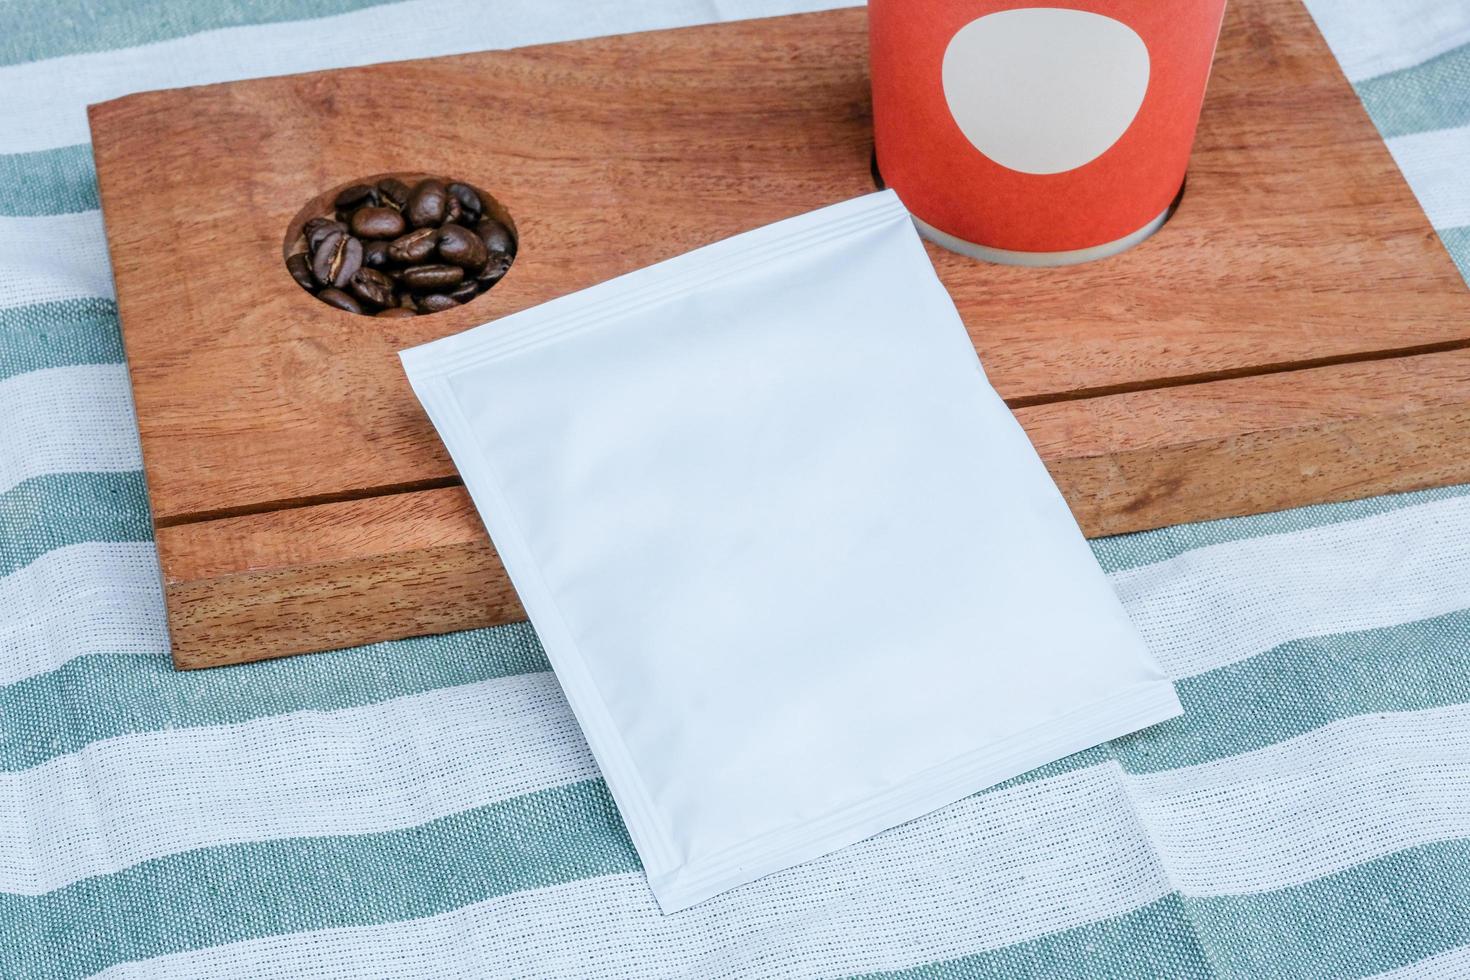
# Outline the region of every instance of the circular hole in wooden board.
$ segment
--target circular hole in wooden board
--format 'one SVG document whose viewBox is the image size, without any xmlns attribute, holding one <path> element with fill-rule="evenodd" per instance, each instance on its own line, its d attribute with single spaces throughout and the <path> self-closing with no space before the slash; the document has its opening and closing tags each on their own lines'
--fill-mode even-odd
<svg viewBox="0 0 1470 980">
<path fill-rule="evenodd" d="M 480 184 L 459 178 L 420 172 L 384 172 L 344 181 L 326 190 L 309 200 L 296 214 L 288 224 L 282 243 L 282 271 L 295 289 L 301 289 L 284 265 L 293 254 L 306 250 L 302 228 L 315 217 L 336 217 L 335 199 L 346 188 L 362 184 L 374 185 L 388 178 L 396 178 L 412 188 L 422 180 L 433 177 L 448 183 L 454 182 L 463 183 L 472 188 L 480 199 L 484 217 L 494 218 L 509 230 L 513 245 L 510 262 L 505 273 L 492 284 L 461 305 L 469 305 L 477 302 L 492 291 L 510 272 L 519 253 L 519 233 L 513 217 L 500 201 Z M 324 301 L 319 301 L 326 308 L 353 315 L 347 311 L 339 310 Z M 369 310 L 360 315 L 373 316 L 376 311 Z M 314 299 L 318 299 L 312 292 L 301 290 Z M 421 316 L 432 316 L 432 311 L 417 314 Z"/>
</svg>

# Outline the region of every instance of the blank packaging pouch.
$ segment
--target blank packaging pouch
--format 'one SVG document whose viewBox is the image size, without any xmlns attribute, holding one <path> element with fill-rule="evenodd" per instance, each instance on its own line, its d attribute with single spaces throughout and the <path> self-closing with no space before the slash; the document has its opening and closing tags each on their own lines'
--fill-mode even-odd
<svg viewBox="0 0 1470 980">
<path fill-rule="evenodd" d="M 964 328 L 897 197 L 885 191 L 750 232 L 402 354 L 408 375 L 469 488 L 615 798 L 659 904 L 667 913 L 858 841 L 1029 769 L 1180 713 L 1173 687 L 1151 660 L 1031 444 L 986 379 Z"/>
</svg>

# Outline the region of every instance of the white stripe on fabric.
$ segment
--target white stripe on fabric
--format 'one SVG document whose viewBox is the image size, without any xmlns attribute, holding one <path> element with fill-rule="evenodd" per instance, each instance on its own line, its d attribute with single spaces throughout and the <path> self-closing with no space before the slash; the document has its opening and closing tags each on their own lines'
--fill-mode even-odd
<svg viewBox="0 0 1470 980">
<path fill-rule="evenodd" d="M 368 927 L 323 930 L 257 939 L 167 956 L 101 973 L 110 977 L 371 976 L 383 978 L 526 976 L 621 980 L 629 976 L 778 977 L 859 973 L 957 957 L 1131 911 L 1165 895 L 1169 889 L 1113 766 L 1100 766 L 966 800 L 810 863 L 780 872 L 672 916 L 661 915 L 641 874 L 607 876 L 508 895 L 427 918 Z"/>
<path fill-rule="evenodd" d="M 599 773 L 551 672 L 537 672 L 464 685 L 333 712 L 304 711 L 232 725 L 188 728 L 119 736 L 26 770 L 0 774 L 0 812 L 21 817 L 0 821 L 0 891 L 32 895 L 164 855 L 212 845 L 276 838 L 366 833 L 405 827 L 531 791 L 596 777 Z"/>
<path fill-rule="evenodd" d="M 29 478 L 50 473 L 73 472 L 120 472 L 141 469 L 141 454 L 125 364 L 101 364 L 42 369 L 0 380 L 0 420 L 4 420 L 6 451 L 0 455 L 0 494 Z"/>
<path fill-rule="evenodd" d="M 1152 564 L 1112 574 L 1109 578 L 1163 670 L 1176 680 L 1241 661 L 1289 640 L 1391 626 L 1470 607 L 1470 497 L 1459 497 L 1300 531 L 1207 546 Z"/>
<path fill-rule="evenodd" d="M 1433 0 L 1306 0 L 1306 5 L 1349 79 L 1355 82 L 1414 66 L 1470 41 L 1470 3 Z"/>
<path fill-rule="evenodd" d="M 100 211 L 93 210 L 70 214 L 38 217 L 0 216 L 0 307 L 16 307 L 60 300 L 98 297 L 113 298 L 113 286 Z M 9 100 L 9 94 L 0 103 L 3 107 Z"/>
<path fill-rule="evenodd" d="M 1395 137 L 1385 142 L 1433 226 L 1437 228 L 1450 228 L 1470 225 L 1470 127 L 1458 127 Z"/>
<path fill-rule="evenodd" d="M 1127 777 L 1144 824 L 1175 887 L 1187 895 L 1236 895 L 1294 886 L 1415 845 L 1470 836 L 1470 704 L 1423 711 L 1350 717 L 1263 749 L 1183 769 Z"/>
<path fill-rule="evenodd" d="M 0 582 L 0 686 L 56 669 L 75 657 L 92 653 L 149 654 L 166 655 L 169 648 L 157 556 L 152 542 L 92 542 L 69 545 L 47 552 Z"/>
<path fill-rule="evenodd" d="M 90 135 L 84 107 L 133 92 L 450 54 L 694 24 L 717 19 L 715 6 L 679 0 L 645 0 L 637 4 L 547 4 L 539 0 L 501 0 L 492 10 L 461 0 L 411 0 L 315 20 L 235 27 L 114 51 L 72 55 L 0 68 L 0 152 L 18 153 L 88 142 Z M 747 0 L 722 6 L 744 17 L 777 15 L 846 5 L 830 0 Z"/>
<path fill-rule="evenodd" d="M 1371 980 L 1463 980 L 1470 975 L 1470 945 L 1439 954 L 1413 964 L 1375 975 Z"/>
</svg>

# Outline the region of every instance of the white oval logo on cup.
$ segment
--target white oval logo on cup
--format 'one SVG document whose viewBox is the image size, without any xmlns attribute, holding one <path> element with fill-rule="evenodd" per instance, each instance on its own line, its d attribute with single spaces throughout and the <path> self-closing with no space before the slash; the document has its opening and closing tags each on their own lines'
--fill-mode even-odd
<svg viewBox="0 0 1470 980">
<path fill-rule="evenodd" d="M 990 14 L 969 23 L 952 37 L 943 59 L 942 83 L 950 111 L 965 136 L 982 154 L 1006 168 L 1029 174 L 1057 174 L 1080 167 L 1099 157 L 1127 131 L 1142 104 L 1148 84 L 1150 61 L 1146 45 L 1134 30 L 1111 17 L 1084 11 L 1054 8 L 1021 8 Z"/>
</svg>

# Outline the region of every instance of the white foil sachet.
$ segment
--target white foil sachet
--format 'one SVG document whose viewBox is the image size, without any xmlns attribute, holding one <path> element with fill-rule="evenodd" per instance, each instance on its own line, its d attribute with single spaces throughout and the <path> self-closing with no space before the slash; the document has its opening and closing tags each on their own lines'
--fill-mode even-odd
<svg viewBox="0 0 1470 980">
<path fill-rule="evenodd" d="M 464 478 L 605 776 L 661 907 L 668 913 L 876 834 L 1019 773 L 1180 713 L 1174 689 L 1149 656 L 1032 445 L 985 377 L 968 336 L 897 197 L 887 191 L 835 205 L 738 236 L 402 354 L 409 378 Z"/>
</svg>

